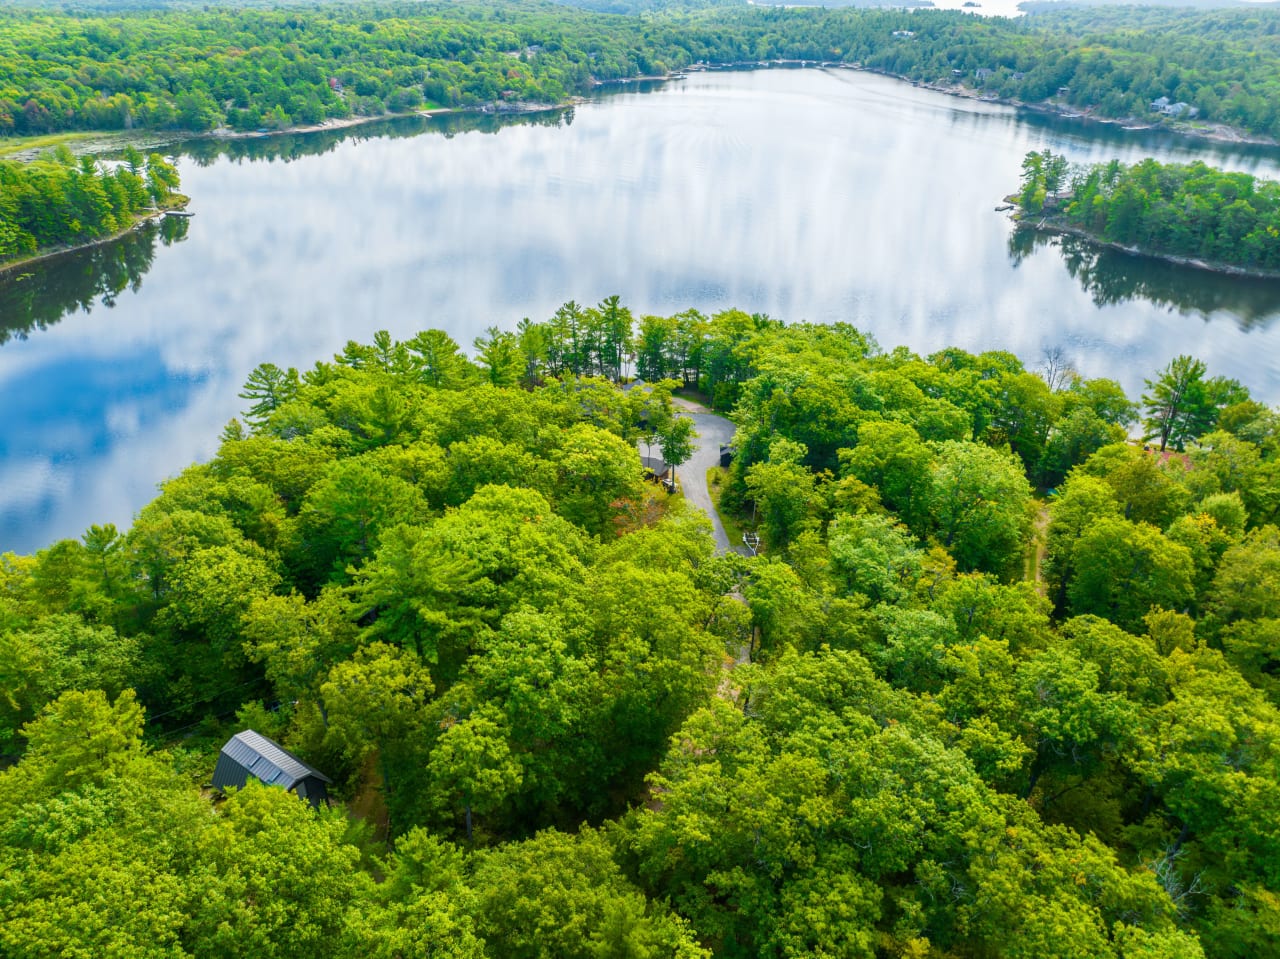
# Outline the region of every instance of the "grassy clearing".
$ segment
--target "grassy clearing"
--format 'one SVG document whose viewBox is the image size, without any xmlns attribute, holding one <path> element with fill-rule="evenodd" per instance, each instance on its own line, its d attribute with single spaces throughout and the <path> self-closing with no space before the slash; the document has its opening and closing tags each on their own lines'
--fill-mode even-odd
<svg viewBox="0 0 1280 959">
<path fill-rule="evenodd" d="M 12 158 L 30 155 L 52 149 L 60 145 L 66 145 L 75 152 L 77 144 L 82 145 L 86 141 L 98 141 L 118 135 L 109 133 L 99 133 L 80 131 L 33 136 L 0 138 L 0 158 Z"/>
<path fill-rule="evenodd" d="M 59 146 L 66 146 L 73 154 L 98 156 L 120 154 L 130 143 L 145 154 L 165 147 L 192 134 L 178 131 L 161 131 L 143 129 L 130 131 L 75 131 L 24 137 L 0 137 L 0 159 L 28 161 L 35 159 Z"/>
<path fill-rule="evenodd" d="M 681 387 L 673 391 L 672 395 L 688 401 L 704 408 L 706 411 L 711 412 L 712 408 L 710 397 L 706 394 L 695 389 L 685 387 Z"/>
<path fill-rule="evenodd" d="M 51 149 L 61 144 L 69 145 L 90 135 L 78 132 L 36 136 L 16 137 L 7 137 L 0 140 L 0 157 L 5 157 L 32 150 L 38 150 Z"/>
<path fill-rule="evenodd" d="M 724 467 L 715 466 L 708 469 L 706 479 L 711 499 L 731 544 L 735 549 L 741 546 L 744 532 L 752 527 L 744 521 L 743 517 L 723 511 L 720 506 L 720 499 L 727 476 L 727 471 Z"/>
</svg>

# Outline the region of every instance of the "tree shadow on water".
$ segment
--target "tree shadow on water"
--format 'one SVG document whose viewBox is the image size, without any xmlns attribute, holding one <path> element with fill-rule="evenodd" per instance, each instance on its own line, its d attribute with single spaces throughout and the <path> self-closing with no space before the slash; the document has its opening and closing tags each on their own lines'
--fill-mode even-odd
<svg viewBox="0 0 1280 959">
<path fill-rule="evenodd" d="M 1108 248 L 1079 237 L 1038 230 L 1033 227 L 1018 226 L 1008 240 L 1009 257 L 1016 266 L 1042 248 L 1056 249 L 1068 271 L 1100 308 L 1139 299 L 1181 314 L 1198 314 L 1207 320 L 1228 314 L 1243 331 L 1263 330 L 1280 316 L 1280 280 L 1229 275 Z"/>
<path fill-rule="evenodd" d="M 153 221 L 122 237 L 84 249 L 67 252 L 0 275 L 0 346 L 12 339 L 27 339 L 34 330 L 45 330 L 75 312 L 91 312 L 95 306 L 113 307 L 117 297 L 126 290 L 137 291 L 155 258 L 157 243 L 167 246 L 186 239 L 190 224 L 189 219 L 168 217 L 157 222 Z"/>
</svg>

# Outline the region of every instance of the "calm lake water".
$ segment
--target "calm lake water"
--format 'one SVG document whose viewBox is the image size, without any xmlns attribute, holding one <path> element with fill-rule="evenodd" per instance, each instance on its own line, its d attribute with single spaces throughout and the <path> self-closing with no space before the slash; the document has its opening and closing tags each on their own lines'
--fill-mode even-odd
<svg viewBox="0 0 1280 959">
<path fill-rule="evenodd" d="M 338 133 L 190 145 L 178 164 L 196 216 L 0 280 L 0 550 L 30 551 L 108 520 L 125 527 L 163 479 L 213 453 L 221 427 L 243 408 L 237 394 L 249 371 L 263 360 L 303 368 L 384 327 L 402 339 L 425 327 L 443 327 L 465 346 L 491 323 L 511 328 L 523 317 L 546 318 L 567 298 L 591 303 L 616 292 L 638 313 L 737 307 L 794 320 L 852 321 L 887 347 L 1010 349 L 1034 366 L 1046 347 L 1062 346 L 1085 375 L 1115 377 L 1136 397 L 1145 378 L 1183 351 L 1203 357 L 1212 373 L 1238 377 L 1268 404 L 1280 401 L 1280 285 L 1204 275 L 1130 257 L 1015 235 L 1008 218 L 992 209 L 1016 186 L 1024 152 L 1049 147 L 1078 161 L 1200 158 L 1228 167 L 1280 179 L 1280 152 L 1215 149 L 1181 140 L 1016 113 L 851 70 L 773 70 L 696 75 L 646 92 L 632 85 L 568 112 L 514 121 L 414 119 Z"/>
</svg>

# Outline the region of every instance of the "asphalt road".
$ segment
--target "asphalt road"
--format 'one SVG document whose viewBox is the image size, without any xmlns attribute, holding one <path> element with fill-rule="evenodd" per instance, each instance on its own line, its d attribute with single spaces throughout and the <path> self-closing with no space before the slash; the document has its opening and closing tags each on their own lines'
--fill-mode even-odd
<svg viewBox="0 0 1280 959">
<path fill-rule="evenodd" d="M 736 428 L 730 420 L 706 411 L 701 407 L 678 398 L 673 401 L 694 423 L 698 434 L 696 450 L 689 461 L 677 469 L 677 479 L 687 501 L 703 510 L 711 520 L 717 552 L 742 552 L 742 544 L 731 544 L 712 502 L 706 480 L 707 469 L 719 465 L 719 445 L 730 443 Z"/>
</svg>

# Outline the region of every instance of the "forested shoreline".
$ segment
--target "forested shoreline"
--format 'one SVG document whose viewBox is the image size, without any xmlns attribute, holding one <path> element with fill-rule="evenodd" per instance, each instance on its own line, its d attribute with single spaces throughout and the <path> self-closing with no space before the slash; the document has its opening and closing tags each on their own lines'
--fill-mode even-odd
<svg viewBox="0 0 1280 959">
<path fill-rule="evenodd" d="M 0 774 L 0 948 L 7 955 L 610 957 L 1176 957 L 1268 955 L 1279 946 L 1280 840 L 1272 813 L 1280 804 L 1280 416 L 1189 356 L 1154 372 L 1139 403 L 1109 380 L 1082 378 L 1051 353 L 1037 372 L 1006 352 L 884 350 L 849 325 L 792 324 L 738 311 L 638 317 L 615 297 L 477 338 L 473 360 L 440 330 L 397 342 L 384 332 L 302 372 L 263 363 L 244 386 L 245 417 L 226 426 L 217 456 L 169 481 L 126 531 L 99 525 L 30 556 L 0 555 L 0 744 L 13 764 Z M 642 479 L 637 446 L 678 418 L 670 393 L 683 385 L 732 415 L 738 430 L 719 508 L 761 535 L 761 556 L 716 555 L 704 516 Z M 253 784 L 223 800 L 205 789 L 220 742 L 245 726 L 274 737 L 333 778 L 334 808 L 314 812 L 295 795 Z M 1124 440 L 1136 423 L 1159 454 Z M 614 381 L 640 373 L 648 385 L 623 391 Z"/>
<path fill-rule="evenodd" d="M 151 212 L 179 206 L 186 200 L 176 192 L 181 182 L 175 167 L 157 153 L 145 159 L 133 147 L 126 150 L 123 161 L 111 169 L 91 157 L 76 158 L 63 146 L 45 160 L 27 163 L 0 160 L 0 269 L 53 249 L 75 247 L 111 237 L 136 226 L 141 217 Z"/>
<path fill-rule="evenodd" d="M 1149 107 L 1160 98 L 1195 108 L 1199 120 L 1271 138 L 1280 134 L 1280 57 L 1275 42 L 1280 12 L 1269 10 L 1182 11 L 1126 8 L 1049 10 L 1013 20 L 977 18 L 947 11 L 750 8 L 671 9 L 642 16 L 604 14 L 529 0 L 511 4 L 363 4 L 326 6 L 135 9 L 65 13 L 23 8 L 0 11 L 0 135 L 26 136 L 73 130 L 181 129 L 186 131 L 284 129 L 332 120 L 441 107 L 471 109 L 490 104 L 559 103 L 588 92 L 594 82 L 669 73 L 696 65 L 791 60 L 854 64 L 890 75 L 1034 105 L 1085 111 L 1099 117 L 1168 121 Z"/>
<path fill-rule="evenodd" d="M 1117 161 L 1072 169 L 1065 157 L 1046 152 L 1028 154 L 1024 160 L 1022 189 L 1015 195 L 1024 221 L 1043 229 L 1068 229 L 1102 242 L 1203 267 L 1266 277 L 1280 276 L 1280 184 L 1243 173 L 1224 172 L 1197 161 L 1190 164 L 1163 164 L 1150 158 L 1128 166 Z"/>
</svg>

